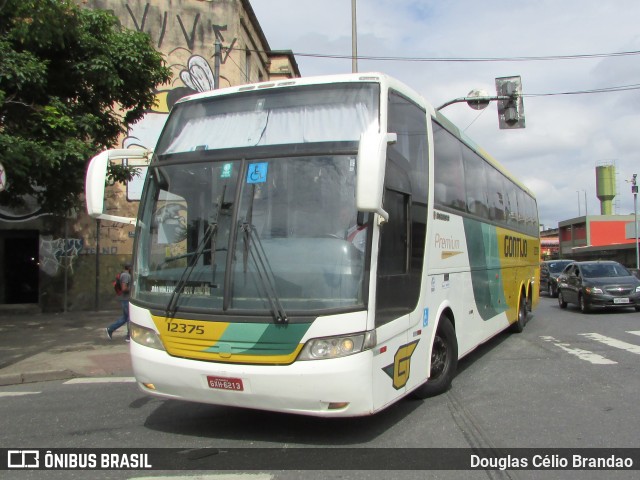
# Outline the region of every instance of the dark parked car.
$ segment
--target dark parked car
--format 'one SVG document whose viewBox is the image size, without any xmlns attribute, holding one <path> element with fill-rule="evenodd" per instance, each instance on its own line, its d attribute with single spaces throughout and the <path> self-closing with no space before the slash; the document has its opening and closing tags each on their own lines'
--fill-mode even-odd
<svg viewBox="0 0 640 480">
<path fill-rule="evenodd" d="M 640 311 L 640 280 L 622 265 L 613 261 L 587 261 L 571 263 L 566 267 L 558 278 L 558 301 L 560 308 L 565 308 L 569 302 L 579 305 L 581 311 L 585 313 L 595 308 L 610 308 L 635 307 L 635 311 Z"/>
<path fill-rule="evenodd" d="M 550 260 L 541 262 L 540 279 L 540 292 L 546 292 L 549 297 L 555 298 L 558 296 L 557 283 L 557 279 L 567 265 L 574 262 L 571 260 Z"/>
</svg>

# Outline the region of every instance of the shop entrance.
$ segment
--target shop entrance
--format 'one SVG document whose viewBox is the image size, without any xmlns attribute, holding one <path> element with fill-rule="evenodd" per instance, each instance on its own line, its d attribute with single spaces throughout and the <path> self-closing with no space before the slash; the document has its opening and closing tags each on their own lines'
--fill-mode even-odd
<svg viewBox="0 0 640 480">
<path fill-rule="evenodd" d="M 20 304 L 39 303 L 39 237 L 37 231 L 5 231 L 0 233 L 0 269 L 3 281 L 0 290 L 0 303 L 7 304 Z"/>
</svg>

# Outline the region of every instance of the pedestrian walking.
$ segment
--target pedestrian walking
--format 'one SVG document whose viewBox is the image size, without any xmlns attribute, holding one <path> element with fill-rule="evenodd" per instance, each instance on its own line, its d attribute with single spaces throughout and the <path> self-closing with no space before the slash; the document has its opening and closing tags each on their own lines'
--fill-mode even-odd
<svg viewBox="0 0 640 480">
<path fill-rule="evenodd" d="M 118 298 L 122 306 L 122 316 L 112 324 L 105 328 L 108 339 L 112 339 L 113 332 L 125 324 L 127 325 L 127 334 L 125 339 L 126 343 L 130 341 L 129 323 L 129 307 L 130 289 L 132 280 L 131 273 L 131 265 L 127 263 L 124 266 L 124 271 L 120 273 L 119 277 L 115 280 L 119 285 L 119 289 L 116 284 L 116 292 L 120 291 Z"/>
</svg>

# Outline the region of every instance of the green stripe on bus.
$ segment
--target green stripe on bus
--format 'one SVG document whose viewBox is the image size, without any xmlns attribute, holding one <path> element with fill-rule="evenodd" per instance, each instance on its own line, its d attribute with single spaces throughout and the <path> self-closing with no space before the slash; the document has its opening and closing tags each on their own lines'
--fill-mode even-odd
<svg viewBox="0 0 640 480">
<path fill-rule="evenodd" d="M 463 218 L 464 224 L 474 296 L 478 312 L 483 320 L 486 321 L 507 310 L 508 306 L 505 298 L 503 280 L 501 268 L 497 227 L 467 218 Z"/>
<path fill-rule="evenodd" d="M 291 324 L 265 324 L 231 323 L 216 343 L 227 343 L 233 346 L 234 354 L 265 355 L 278 355 L 289 354 L 295 351 L 304 335 L 310 327 L 311 323 Z M 215 345 L 205 351 L 217 351 Z"/>
</svg>

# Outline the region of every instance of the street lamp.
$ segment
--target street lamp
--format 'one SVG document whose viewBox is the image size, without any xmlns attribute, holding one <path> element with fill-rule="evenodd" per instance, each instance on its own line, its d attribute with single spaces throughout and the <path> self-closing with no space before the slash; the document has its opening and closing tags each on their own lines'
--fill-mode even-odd
<svg viewBox="0 0 640 480">
<path fill-rule="evenodd" d="M 580 191 L 578 190 L 576 190 L 576 192 L 578 195 L 578 217 L 582 216 L 581 215 L 580 198 Z"/>
<path fill-rule="evenodd" d="M 578 216 L 581 216 L 581 209 L 580 196 L 580 192 L 583 192 L 584 194 L 585 215 L 585 217 L 588 216 L 587 197 L 587 195 L 586 190 L 575 190 L 578 195 L 578 209 L 579 213 Z"/>
</svg>

